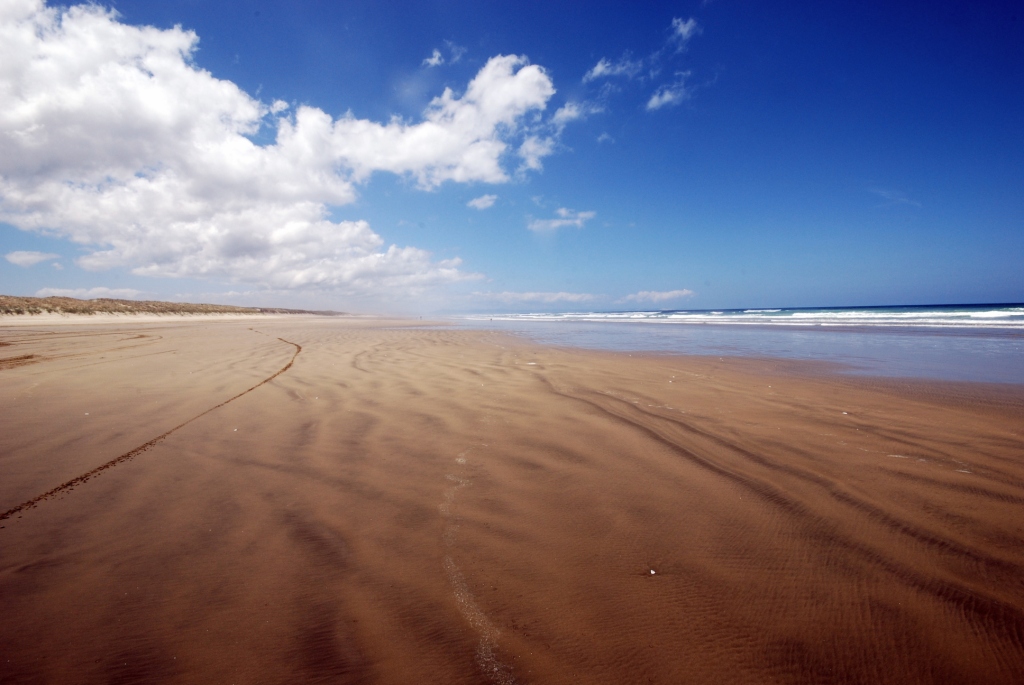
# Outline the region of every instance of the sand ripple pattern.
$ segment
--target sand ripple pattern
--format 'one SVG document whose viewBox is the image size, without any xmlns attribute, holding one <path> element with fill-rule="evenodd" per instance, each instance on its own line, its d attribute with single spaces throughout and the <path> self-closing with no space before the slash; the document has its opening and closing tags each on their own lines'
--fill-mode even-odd
<svg viewBox="0 0 1024 685">
<path fill-rule="evenodd" d="M 13 332 L 0 328 L 3 357 L 37 355 L 40 361 L 0 370 L 0 501 L 5 509 L 137 446 L 153 451 L 62 499 L 0 524 L 0 682 L 155 683 L 595 683 L 847 685 L 1020 685 L 1024 671 L 1024 390 L 833 377 L 814 365 L 772 360 L 625 355 L 536 346 L 501 334 L 353 317 L 260 322 L 267 339 L 238 324 L 121 325 Z M 190 416 L 193 422 L 159 444 L 151 439 Z"/>
<path fill-rule="evenodd" d="M 0 520 L 4 520 L 23 511 L 36 507 L 39 503 L 61 494 L 68 492 L 94 478 L 109 469 L 133 459 L 151 448 L 182 428 L 218 409 L 244 396 L 280 376 L 291 368 L 302 349 L 298 344 L 279 338 L 282 342 L 295 348 L 292 357 L 282 368 L 253 386 L 189 419 L 135 448 L 91 470 L 61 484 L 0 514 Z"/>
</svg>

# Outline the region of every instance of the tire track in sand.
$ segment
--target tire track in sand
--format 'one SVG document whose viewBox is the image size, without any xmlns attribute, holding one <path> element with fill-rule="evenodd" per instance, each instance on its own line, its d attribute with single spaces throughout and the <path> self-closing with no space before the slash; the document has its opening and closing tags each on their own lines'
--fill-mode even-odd
<svg viewBox="0 0 1024 685">
<path fill-rule="evenodd" d="M 69 491 L 95 477 L 99 475 L 104 471 L 132 459 L 162 441 L 175 432 L 202 417 L 236 400 L 278 377 L 290 369 L 302 349 L 300 345 L 280 338 L 276 339 L 296 348 L 292 358 L 278 371 L 253 386 L 189 419 L 141 445 L 97 467 L 19 505 L 0 514 L 0 521 L 10 518 L 14 514 L 33 508 L 41 502 L 60 494 Z"/>
<path fill-rule="evenodd" d="M 500 632 L 489 619 L 477 603 L 463 574 L 450 554 L 446 554 L 443 562 L 459 611 L 480 636 L 476 652 L 476 661 L 484 676 L 497 685 L 516 685 L 516 680 L 510 667 L 498 659 L 495 653 Z M 455 547 L 456 539 L 461 519 L 451 511 L 457 491 L 472 482 L 456 474 L 447 474 L 446 479 L 453 484 L 444 492 L 444 500 L 438 508 L 446 522 L 443 537 L 446 546 L 451 550 Z M 474 448 L 470 447 L 458 455 L 456 462 L 460 467 L 464 467 L 467 461 L 465 456 Z"/>
</svg>

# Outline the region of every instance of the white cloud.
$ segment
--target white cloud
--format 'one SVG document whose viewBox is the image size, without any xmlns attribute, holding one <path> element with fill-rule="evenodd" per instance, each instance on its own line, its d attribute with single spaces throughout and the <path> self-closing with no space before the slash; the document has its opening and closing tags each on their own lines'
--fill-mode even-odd
<svg viewBox="0 0 1024 685">
<path fill-rule="evenodd" d="M 83 299 L 103 298 L 122 299 L 136 299 L 145 292 L 139 290 L 123 288 L 119 289 L 113 289 L 105 287 L 95 287 L 90 289 L 82 288 L 73 289 L 51 288 L 45 288 L 41 289 L 36 292 L 36 297 L 49 297 L 53 296 Z"/>
<path fill-rule="evenodd" d="M 432 52 L 431 56 L 423 60 L 422 65 L 430 67 L 435 67 L 444 64 L 445 62 L 444 58 L 439 50 L 435 48 Z"/>
<path fill-rule="evenodd" d="M 632 60 L 628 53 L 615 62 L 604 57 L 583 76 L 584 83 L 601 78 L 624 76 L 630 79 L 638 78 L 640 82 L 657 83 L 661 74 L 680 53 L 684 52 L 693 37 L 702 33 L 703 29 L 694 18 L 684 19 L 676 17 L 671 21 L 669 37 L 655 50 L 641 59 Z M 657 87 L 646 103 L 646 110 L 651 111 L 668 106 L 677 105 L 691 97 L 691 92 L 686 86 L 685 80 L 690 76 L 690 71 L 675 71 L 676 80 L 670 83 L 663 83 Z M 604 83 L 600 98 L 608 98 L 618 89 L 610 83 Z"/>
<path fill-rule="evenodd" d="M 526 168 L 540 168 L 540 158 L 554 149 L 536 132 L 551 125 L 534 121 L 555 91 L 547 72 L 516 55 L 491 57 L 459 96 L 449 88 L 431 102 L 419 122 L 395 119 L 382 123 L 347 115 L 335 119 L 311 105 L 290 109 L 282 100 L 267 105 L 194 65 L 191 58 L 199 39 L 192 31 L 123 25 L 114 12 L 93 4 L 49 9 L 39 0 L 21 0 L 0 9 L 0 220 L 22 229 L 66 238 L 91 250 L 77 261 L 86 269 L 129 267 L 134 273 L 154 276 L 213 277 L 277 288 L 324 287 L 359 293 L 389 288 L 414 289 L 473 277 L 459 270 L 459 259 L 434 261 L 427 252 L 413 247 L 387 246 L 365 221 L 329 221 L 329 207 L 354 202 L 357 186 L 379 170 L 410 177 L 425 191 L 450 181 L 500 183 L 511 179 L 503 165 L 512 151 L 520 153 Z M 275 142 L 261 146 L 250 138 L 264 125 L 276 128 Z"/>
<path fill-rule="evenodd" d="M 625 55 L 616 62 L 612 62 L 606 58 L 600 59 L 597 64 L 586 73 L 583 78 L 583 82 L 588 82 L 600 78 L 605 78 L 615 76 L 624 76 L 631 78 L 639 74 L 643 67 L 643 60 L 631 60 L 628 55 Z"/>
<path fill-rule="evenodd" d="M 702 28 L 698 24 L 695 19 L 691 18 L 684 21 L 680 18 L 673 18 L 672 23 L 672 39 L 676 44 L 679 50 L 684 49 L 689 40 L 696 35 L 702 32 Z"/>
<path fill-rule="evenodd" d="M 467 202 L 467 206 L 479 210 L 487 209 L 493 206 L 498 197 L 497 195 L 491 194 L 485 194 L 485 195 L 475 198 Z"/>
<path fill-rule="evenodd" d="M 569 102 L 556 111 L 552 118 L 552 123 L 557 126 L 563 127 L 568 123 L 583 118 L 585 114 L 584 110 L 579 103 Z"/>
<path fill-rule="evenodd" d="M 586 221 L 590 220 L 596 216 L 596 212 L 592 211 L 577 212 L 573 210 L 565 208 L 560 208 L 555 211 L 558 218 L 550 219 L 539 219 L 531 220 L 528 224 L 529 230 L 537 232 L 545 232 L 554 231 L 560 228 L 567 227 L 571 227 L 582 228 Z"/>
<path fill-rule="evenodd" d="M 598 136 L 597 141 L 599 143 L 603 143 L 607 142 L 614 143 L 615 139 L 611 135 L 606 132 L 603 132 Z"/>
<path fill-rule="evenodd" d="M 542 169 L 542 161 L 543 157 L 548 156 L 554 151 L 554 141 L 551 137 L 529 136 L 522 143 L 517 152 L 522 160 L 520 171 L 527 170 L 534 170 L 538 171 Z"/>
<path fill-rule="evenodd" d="M 594 300 L 597 296 L 586 293 L 554 292 L 511 292 L 492 293 L 480 292 L 473 294 L 476 296 L 508 303 L 538 302 L 543 303 L 568 302 L 584 302 Z"/>
<path fill-rule="evenodd" d="M 445 40 L 445 45 L 448 49 L 449 55 L 447 61 L 440 49 L 433 49 L 431 56 L 423 60 L 422 65 L 429 67 L 436 67 L 446 63 L 450 64 L 454 64 L 458 63 L 467 51 L 467 48 L 460 46 L 449 40 Z"/>
<path fill-rule="evenodd" d="M 449 62 L 452 64 L 458 63 L 467 51 L 467 47 L 460 46 L 449 40 L 445 40 L 445 44 L 449 50 L 450 55 Z"/>
<path fill-rule="evenodd" d="M 11 263 L 23 267 L 30 267 L 42 262 L 60 258 L 58 254 L 46 253 L 35 251 L 13 251 L 5 255 L 5 259 Z"/>
<path fill-rule="evenodd" d="M 693 296 L 695 292 L 688 289 L 678 289 L 680 290 L 662 291 L 641 291 L 624 297 L 620 302 L 651 302 L 656 303 L 671 300 L 686 298 Z"/>
<path fill-rule="evenodd" d="M 376 170 L 414 176 L 421 188 L 432 189 L 447 181 L 465 182 L 478 181 L 497 183 L 510 180 L 500 163 L 508 147 L 506 139 L 525 130 L 522 120 L 527 113 L 544 109 L 554 90 L 551 80 L 540 66 L 526 64 L 525 58 L 511 55 L 491 58 L 469 84 L 465 93 L 459 98 L 450 88 L 432 101 L 419 124 L 408 124 L 396 118 L 385 124 L 355 118 L 349 115 L 335 121 L 317 108 L 301 107 L 293 120 L 280 120 L 277 146 L 292 148 L 321 173 L 328 173 L 336 164 L 348 168 L 350 181 L 364 181 Z"/>
<path fill-rule="evenodd" d="M 679 72 L 677 81 L 669 84 L 663 85 L 654 92 L 646 104 L 646 110 L 653 111 L 668 106 L 675 106 L 688 99 L 690 94 L 686 87 L 685 80 L 690 74 L 689 70 L 686 72 Z"/>
<path fill-rule="evenodd" d="M 607 58 L 602 58 L 583 77 L 584 83 L 598 79 L 619 76 L 624 76 L 631 79 L 639 75 L 643 72 L 645 65 L 651 70 L 653 77 L 660 69 L 659 64 L 664 60 L 666 50 L 674 46 L 674 52 L 680 52 L 684 50 L 691 39 L 703 31 L 695 19 L 691 18 L 684 20 L 680 18 L 673 18 L 670 29 L 671 33 L 666 43 L 645 58 L 635 60 L 630 57 L 629 53 L 624 54 L 619 60 L 613 62 Z"/>
<path fill-rule="evenodd" d="M 558 132 L 560 133 L 568 123 L 585 118 L 589 115 L 599 113 L 604 111 L 603 106 L 590 102 L 580 102 L 570 101 L 557 110 L 551 118 L 551 122 Z"/>
</svg>

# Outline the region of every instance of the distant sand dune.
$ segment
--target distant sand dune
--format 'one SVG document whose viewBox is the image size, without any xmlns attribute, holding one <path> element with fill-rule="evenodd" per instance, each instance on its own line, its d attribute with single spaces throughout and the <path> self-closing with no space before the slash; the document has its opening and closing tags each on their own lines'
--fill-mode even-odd
<svg viewBox="0 0 1024 685">
<path fill-rule="evenodd" d="M 90 316 L 99 314 L 136 315 L 190 315 L 233 314 L 237 315 L 286 314 L 342 315 L 340 312 L 231 306 L 223 305 L 101 298 L 86 300 L 68 297 L 54 296 L 42 298 L 0 295 L 0 316 L 35 316 L 43 314 L 72 315 L 85 315 Z"/>
<path fill-rule="evenodd" d="M 0 682 L 681 683 L 1020 683 L 1024 678 L 1024 396 L 1021 389 L 827 376 L 816 365 L 764 360 L 622 355 L 539 347 L 496 333 L 418 327 L 407 322 L 346 318 L 270 317 L 221 322 L 194 319 L 152 324 L 0 326 L 0 359 L 0 382 L 0 512 Z"/>
</svg>

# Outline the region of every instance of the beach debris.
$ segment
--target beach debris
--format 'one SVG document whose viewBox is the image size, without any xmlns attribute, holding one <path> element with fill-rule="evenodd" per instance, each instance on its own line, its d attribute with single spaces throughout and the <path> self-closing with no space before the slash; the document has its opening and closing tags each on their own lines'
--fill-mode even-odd
<svg viewBox="0 0 1024 685">
<path fill-rule="evenodd" d="M 844 411 L 841 413 L 844 415 L 848 415 L 848 412 Z"/>
<path fill-rule="evenodd" d="M 655 575 L 655 573 L 656 573 L 654 569 L 650 569 L 650 575 Z"/>
<path fill-rule="evenodd" d="M 84 414 L 87 416 L 90 414 L 87 412 Z"/>
</svg>

